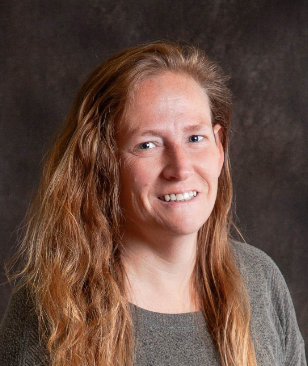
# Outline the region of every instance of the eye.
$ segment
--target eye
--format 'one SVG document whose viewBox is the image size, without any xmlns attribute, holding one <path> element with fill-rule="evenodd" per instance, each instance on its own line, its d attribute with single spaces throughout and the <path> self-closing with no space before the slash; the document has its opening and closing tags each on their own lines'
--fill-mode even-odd
<svg viewBox="0 0 308 366">
<path fill-rule="evenodd" d="M 139 145 L 139 149 L 150 149 L 156 146 L 155 145 L 153 142 L 145 142 Z"/>
<path fill-rule="evenodd" d="M 189 137 L 189 142 L 200 142 L 204 137 L 200 135 L 193 135 Z"/>
</svg>

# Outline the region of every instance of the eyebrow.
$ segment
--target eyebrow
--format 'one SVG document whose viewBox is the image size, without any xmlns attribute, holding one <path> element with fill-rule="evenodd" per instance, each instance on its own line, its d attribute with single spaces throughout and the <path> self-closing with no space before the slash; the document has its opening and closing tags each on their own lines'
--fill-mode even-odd
<svg viewBox="0 0 308 366">
<path fill-rule="evenodd" d="M 198 131 L 205 128 L 207 129 L 212 128 L 212 125 L 210 125 L 205 123 L 201 123 L 199 124 L 189 125 L 184 127 L 184 132 L 193 132 Z M 151 129 L 147 130 L 141 131 L 140 136 L 149 135 L 156 136 L 161 134 L 164 130 L 156 130 Z M 129 136 L 133 136 L 135 134 L 139 134 L 138 128 L 127 131 L 127 133 Z"/>
</svg>

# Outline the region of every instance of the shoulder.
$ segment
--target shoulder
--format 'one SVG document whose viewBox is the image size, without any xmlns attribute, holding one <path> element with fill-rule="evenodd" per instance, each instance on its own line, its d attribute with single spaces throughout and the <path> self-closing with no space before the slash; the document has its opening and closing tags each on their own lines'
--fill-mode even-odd
<svg viewBox="0 0 308 366">
<path fill-rule="evenodd" d="M 236 261 L 239 266 L 251 267 L 251 266 L 255 267 L 257 271 L 266 271 L 266 272 L 270 269 L 277 269 L 277 267 L 273 260 L 263 251 L 249 244 L 237 241 L 231 240 L 230 243 Z"/>
<path fill-rule="evenodd" d="M 251 315 L 252 329 L 257 348 L 257 352 L 263 357 L 268 358 L 270 354 L 274 355 L 279 365 L 306 365 L 304 353 L 304 342 L 298 327 L 297 321 L 292 300 L 285 280 L 279 268 L 269 256 L 261 250 L 245 243 L 231 241 L 230 243 L 235 259 L 236 263 L 246 285 L 250 300 L 251 306 Z M 271 359 L 271 364 L 277 364 Z"/>
<path fill-rule="evenodd" d="M 255 295 L 265 297 L 273 303 L 278 306 L 278 303 L 285 300 L 289 297 L 289 292 L 284 277 L 276 264 L 268 255 L 261 250 L 246 243 L 231 241 L 230 244 L 239 270 L 246 284 L 249 294 L 253 299 Z"/>
<path fill-rule="evenodd" d="M 31 364 L 39 366 L 43 365 L 44 355 L 45 354 L 39 340 L 38 321 L 35 311 L 34 303 L 29 290 L 25 285 L 22 289 L 13 290 L 6 312 L 0 326 L 0 364 L 8 366 L 21 366 Z"/>
<path fill-rule="evenodd" d="M 276 264 L 271 257 L 261 250 L 246 243 L 235 241 L 231 241 L 230 243 L 235 259 L 236 263 L 249 291 L 258 293 L 261 291 L 274 303 L 278 305 L 282 300 L 290 302 L 290 294 L 284 277 Z"/>
<path fill-rule="evenodd" d="M 235 241 L 230 241 L 231 248 L 233 252 L 237 266 L 244 279 L 249 282 L 248 287 L 254 286 L 252 287 L 263 285 L 263 290 L 270 290 L 271 286 L 278 287 L 286 287 L 286 283 L 282 274 L 278 267 L 271 257 L 261 250 L 246 243 Z"/>
</svg>

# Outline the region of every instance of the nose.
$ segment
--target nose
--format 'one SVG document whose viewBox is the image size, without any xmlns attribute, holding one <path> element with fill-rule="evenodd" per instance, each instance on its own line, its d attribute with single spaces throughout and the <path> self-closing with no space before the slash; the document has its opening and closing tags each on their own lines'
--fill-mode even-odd
<svg viewBox="0 0 308 366">
<path fill-rule="evenodd" d="M 164 162 L 163 175 L 165 179 L 172 180 L 176 180 L 183 181 L 187 179 L 192 175 L 193 171 L 193 167 L 192 162 L 189 156 L 189 153 L 182 148 L 184 147 L 177 146 L 173 146 L 168 148 L 164 157 L 163 158 Z"/>
</svg>

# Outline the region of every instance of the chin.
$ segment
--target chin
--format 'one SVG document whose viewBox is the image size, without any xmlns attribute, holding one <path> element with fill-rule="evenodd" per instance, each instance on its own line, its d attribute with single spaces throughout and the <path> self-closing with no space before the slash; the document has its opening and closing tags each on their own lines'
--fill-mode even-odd
<svg viewBox="0 0 308 366">
<path fill-rule="evenodd" d="M 179 222 L 172 224 L 173 223 L 165 224 L 164 229 L 171 233 L 179 235 L 186 235 L 197 234 L 199 230 L 203 225 L 206 221 L 199 222 L 193 221 L 195 222 L 188 222 L 182 221 L 180 224 Z"/>
</svg>

